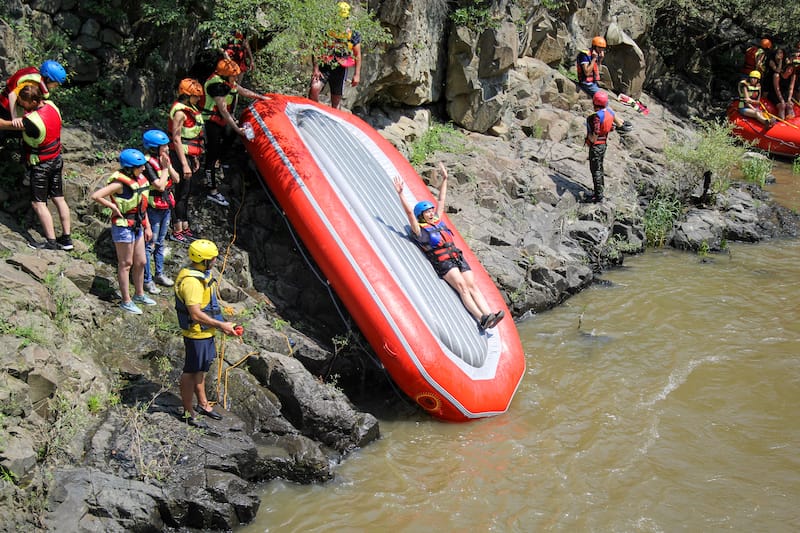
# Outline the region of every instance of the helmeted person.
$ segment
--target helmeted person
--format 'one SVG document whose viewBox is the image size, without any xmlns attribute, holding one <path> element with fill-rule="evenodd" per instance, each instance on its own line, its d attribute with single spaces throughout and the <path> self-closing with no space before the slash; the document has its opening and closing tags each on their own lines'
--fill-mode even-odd
<svg viewBox="0 0 800 533">
<path fill-rule="evenodd" d="M 39 68 L 31 66 L 18 70 L 7 80 L 4 88 L 0 93 L 0 118 L 13 120 L 19 118 L 24 114 L 24 110 L 18 104 L 19 91 L 26 85 L 38 85 L 42 96 L 45 100 L 50 98 L 50 91 L 66 81 L 67 73 L 61 64 L 53 60 L 45 60 Z"/>
<path fill-rule="evenodd" d="M 354 67 L 351 87 L 359 86 L 362 60 L 361 47 L 361 34 L 345 26 L 341 31 L 333 29 L 328 31 L 327 53 L 319 58 L 312 56 L 312 64 L 313 70 L 308 98 L 314 101 L 319 101 L 320 94 L 326 83 L 330 84 L 331 107 L 339 109 L 343 94 L 348 68 Z M 351 6 L 346 1 L 337 3 L 337 11 L 339 18 L 346 22 L 350 18 Z"/>
<path fill-rule="evenodd" d="M 175 205 L 173 213 L 171 240 L 188 244 L 195 238 L 190 228 L 188 219 L 189 203 L 193 175 L 200 169 L 200 159 L 205 150 L 204 118 L 199 106 L 204 94 L 203 88 L 198 80 L 191 78 L 185 78 L 179 83 L 177 100 L 172 104 L 169 113 L 168 131 L 170 138 L 170 155 L 172 166 L 181 174 L 175 190 Z"/>
<path fill-rule="evenodd" d="M 749 77 L 750 73 L 755 70 L 763 75 L 766 71 L 767 59 L 767 51 L 772 48 L 772 43 L 770 39 L 766 38 L 762 38 L 759 43 L 748 47 L 745 52 L 743 65 L 740 72 L 745 76 Z"/>
<path fill-rule="evenodd" d="M 172 192 L 173 187 L 181 177 L 171 164 L 169 152 L 169 138 L 165 132 L 155 129 L 146 131 L 143 135 L 143 145 L 147 160 L 145 165 L 144 174 L 150 184 L 147 213 L 153 234 L 153 238 L 145 244 L 146 260 L 144 274 L 144 287 L 150 294 L 157 294 L 161 292 L 157 285 L 172 287 L 173 281 L 164 273 L 164 242 L 170 225 L 171 211 L 175 204 L 174 196 Z M 151 267 L 151 260 L 154 264 L 154 274 Z"/>
<path fill-rule="evenodd" d="M 120 168 L 108 177 L 105 186 L 92 193 L 90 198 L 111 211 L 111 236 L 115 246 L 118 264 L 118 280 L 121 297 L 120 307 L 131 314 L 142 314 L 142 310 L 136 304 L 156 305 L 156 302 L 144 294 L 144 272 L 146 260 L 145 242 L 152 240 L 152 231 L 148 217 L 148 202 L 150 185 L 143 173 L 147 159 L 141 151 L 131 148 L 126 148 L 119 155 Z M 134 285 L 134 297 L 130 296 L 130 279 L 132 275 Z"/>
<path fill-rule="evenodd" d="M 244 132 L 231 114 L 235 102 L 239 95 L 253 99 L 266 99 L 266 97 L 258 94 L 238 84 L 236 80 L 241 72 L 236 62 L 230 59 L 225 58 L 218 61 L 215 70 L 204 84 L 203 110 L 206 132 L 206 149 L 205 172 L 209 189 L 207 199 L 222 206 L 228 206 L 230 202 L 217 190 L 216 165 L 221 158 L 225 150 L 229 149 L 233 142 L 233 133 L 244 137 Z"/>
<path fill-rule="evenodd" d="M 604 91 L 598 91 L 593 96 L 594 113 L 588 116 L 586 121 L 587 129 L 585 143 L 589 148 L 589 163 L 594 189 L 592 201 L 596 203 L 603 201 L 604 189 L 604 170 L 603 166 L 607 145 L 608 134 L 614 129 L 614 112 L 608 106 L 608 94 Z"/>
<path fill-rule="evenodd" d="M 738 85 L 739 102 L 738 107 L 738 112 L 743 116 L 756 119 L 764 125 L 770 127 L 777 121 L 773 118 L 767 116 L 763 111 L 760 100 L 761 96 L 761 74 L 757 69 L 750 72 L 748 77 L 740 81 Z"/>
<path fill-rule="evenodd" d="M 178 274 L 175 281 L 175 306 L 185 345 L 185 361 L 180 381 L 180 389 L 184 421 L 193 426 L 204 427 L 204 423 L 196 420 L 195 412 L 219 421 L 223 417 L 213 410 L 206 397 L 204 380 L 212 362 L 216 358 L 215 331 L 219 330 L 228 335 L 236 335 L 235 324 L 224 319 L 218 294 L 217 281 L 212 275 L 212 269 L 219 254 L 217 246 L 211 241 L 204 239 L 197 239 L 189 245 L 188 254 L 190 265 L 182 269 Z M 197 403 L 192 405 L 196 397 Z"/>
<path fill-rule="evenodd" d="M 27 84 L 19 89 L 19 102 L 25 111 L 24 117 L 13 120 L 0 119 L 0 129 L 21 131 L 25 164 L 31 195 L 31 205 L 39 220 L 46 241 L 37 243 L 29 242 L 30 246 L 40 249 L 65 250 L 72 250 L 70 210 L 63 193 L 63 166 L 61 137 L 62 119 L 59 109 L 51 102 L 45 101 L 39 86 L 34 84 Z M 47 199 L 51 199 L 56 207 L 61 224 L 62 234 L 57 240 L 52 216 L 47 206 Z"/>
<path fill-rule="evenodd" d="M 455 245 L 452 232 L 441 218 L 444 211 L 448 177 L 446 168 L 440 162 L 439 169 L 442 176 L 437 205 L 427 201 L 417 202 L 413 207 L 408 199 L 403 193 L 405 185 L 401 177 L 394 177 L 394 185 L 408 218 L 414 242 L 421 248 L 439 276 L 443 279 L 458 293 L 465 308 L 475 319 L 481 329 L 487 329 L 495 326 L 506 316 L 503 310 L 493 313 L 484 297 L 475 283 L 474 275 L 461 250 Z"/>
<path fill-rule="evenodd" d="M 576 61 L 576 67 L 578 78 L 578 87 L 591 97 L 596 93 L 601 90 L 600 84 L 601 78 L 602 64 L 607 48 L 607 42 L 603 36 L 595 36 L 591 42 L 591 47 L 587 50 L 582 50 L 577 54 Z M 615 115 L 615 125 L 618 131 L 622 133 L 630 132 L 633 128 L 632 124 Z"/>
<path fill-rule="evenodd" d="M 233 60 L 239 66 L 240 74 L 237 78 L 237 83 L 241 81 L 247 71 L 255 69 L 255 60 L 248 40 L 244 33 L 238 30 L 232 30 L 228 40 L 221 49 L 223 57 Z"/>
</svg>

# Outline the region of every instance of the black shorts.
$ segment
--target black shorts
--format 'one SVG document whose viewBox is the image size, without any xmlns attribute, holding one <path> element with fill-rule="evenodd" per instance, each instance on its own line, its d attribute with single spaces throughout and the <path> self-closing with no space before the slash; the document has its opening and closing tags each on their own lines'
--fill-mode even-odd
<svg viewBox="0 0 800 533">
<path fill-rule="evenodd" d="M 330 94 L 333 95 L 342 96 L 344 91 L 344 85 L 347 72 L 347 68 L 340 66 L 332 67 L 329 65 L 320 66 L 320 72 L 322 76 L 323 83 L 330 83 Z"/>
<path fill-rule="evenodd" d="M 212 363 L 216 356 L 215 341 L 214 337 L 203 339 L 195 339 L 184 337 L 185 355 L 185 363 L 182 372 L 189 373 L 208 372 Z"/>
<path fill-rule="evenodd" d="M 27 168 L 30 184 L 31 195 L 32 201 L 39 202 L 46 202 L 48 198 L 63 197 L 63 182 L 62 178 L 63 162 L 61 155 L 53 159 L 45 161 Z"/>
<path fill-rule="evenodd" d="M 457 258 L 453 258 L 442 261 L 437 261 L 432 263 L 436 272 L 439 277 L 444 277 L 452 268 L 457 268 L 462 272 L 470 271 L 471 269 L 467 262 L 463 259 L 463 254 L 459 251 L 457 254 Z"/>
</svg>

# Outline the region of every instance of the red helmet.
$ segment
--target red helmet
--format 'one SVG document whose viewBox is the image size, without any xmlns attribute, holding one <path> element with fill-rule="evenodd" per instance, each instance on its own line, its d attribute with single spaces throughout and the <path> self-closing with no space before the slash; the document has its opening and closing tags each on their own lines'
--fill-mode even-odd
<svg viewBox="0 0 800 533">
<path fill-rule="evenodd" d="M 241 72 L 240 67 L 231 59 L 226 58 L 219 60 L 216 66 L 216 71 L 219 75 L 227 77 L 230 76 L 238 76 Z"/>
<path fill-rule="evenodd" d="M 604 37 L 600 36 L 595 36 L 592 40 L 592 46 L 596 48 L 607 48 L 607 43 Z"/>
<path fill-rule="evenodd" d="M 592 100 L 594 105 L 598 107 L 606 107 L 609 98 L 607 93 L 604 91 L 597 91 L 593 96 Z"/>
<path fill-rule="evenodd" d="M 772 43 L 770 39 L 764 38 L 760 40 L 760 47 L 764 49 L 771 49 L 772 47 Z"/>
</svg>

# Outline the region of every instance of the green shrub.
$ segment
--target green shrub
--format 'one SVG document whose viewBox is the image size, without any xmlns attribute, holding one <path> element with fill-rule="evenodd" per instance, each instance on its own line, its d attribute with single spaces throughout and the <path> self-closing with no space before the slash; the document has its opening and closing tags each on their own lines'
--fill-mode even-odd
<svg viewBox="0 0 800 533">
<path fill-rule="evenodd" d="M 773 167 L 773 162 L 769 158 L 763 157 L 749 157 L 744 160 L 741 165 L 742 174 L 746 181 L 757 184 L 762 187 L 765 185 L 767 177 L 771 174 Z"/>
<path fill-rule="evenodd" d="M 434 123 L 425 133 L 411 144 L 410 149 L 409 161 L 416 166 L 423 164 L 434 152 L 439 151 L 454 153 L 463 153 L 465 150 L 465 138 L 463 134 L 454 129 L 453 124 Z"/>
<path fill-rule="evenodd" d="M 645 211 L 643 219 L 645 234 L 648 246 L 655 247 L 661 247 L 665 244 L 666 236 L 682 212 L 682 205 L 675 192 L 671 192 L 664 190 L 659 190 L 656 194 L 650 201 Z"/>
<path fill-rule="evenodd" d="M 451 15 L 451 19 L 455 25 L 465 27 L 480 34 L 487 29 L 497 28 L 500 22 L 492 15 L 491 4 L 481 0 L 473 0 L 472 5 L 456 9 Z"/>
</svg>

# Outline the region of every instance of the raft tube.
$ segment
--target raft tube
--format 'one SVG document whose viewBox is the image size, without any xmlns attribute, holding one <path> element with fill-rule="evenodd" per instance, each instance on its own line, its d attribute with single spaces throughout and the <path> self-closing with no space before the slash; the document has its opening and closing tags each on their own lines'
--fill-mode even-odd
<svg viewBox="0 0 800 533">
<path fill-rule="evenodd" d="M 727 108 L 727 118 L 733 125 L 733 134 L 751 143 L 756 147 L 776 155 L 794 157 L 800 155 L 800 106 L 794 104 L 795 118 L 784 121 L 778 121 L 771 127 L 766 127 L 755 119 L 742 116 L 738 111 L 738 100 L 734 100 Z M 762 103 L 770 115 L 777 117 L 776 109 L 770 100 L 762 99 Z"/>
<path fill-rule="evenodd" d="M 271 94 L 268 99 L 253 103 L 242 113 L 241 125 L 254 133 L 244 142 L 260 174 L 309 251 L 398 387 L 432 416 L 449 421 L 464 421 L 506 413 L 525 372 L 525 357 L 514 321 L 493 281 L 445 215 L 444 220 L 454 233 L 456 245 L 462 250 L 491 309 L 505 311 L 508 316 L 495 327 L 482 332 L 455 292 L 436 274 L 424 254 L 410 239 L 408 220 L 393 185 L 393 177 L 402 176 L 411 202 L 435 199 L 410 164 L 389 142 L 356 116 L 299 97 Z"/>
</svg>

